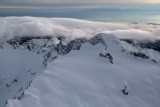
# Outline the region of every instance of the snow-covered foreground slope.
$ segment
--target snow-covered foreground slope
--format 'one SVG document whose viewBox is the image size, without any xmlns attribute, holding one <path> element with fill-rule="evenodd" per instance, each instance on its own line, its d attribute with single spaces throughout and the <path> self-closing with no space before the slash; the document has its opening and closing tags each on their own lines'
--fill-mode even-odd
<svg viewBox="0 0 160 107">
<path fill-rule="evenodd" d="M 48 64 L 46 69 L 43 74 L 36 77 L 35 78 L 31 85 L 31 87 L 26 90 L 24 96 L 21 100 L 9 100 L 6 107 L 160 107 L 160 84 L 160 65 L 149 59 L 144 55 L 130 55 L 129 47 L 127 47 L 125 43 L 125 48 L 123 48 L 123 45 L 114 37 L 111 36 L 113 35 L 99 34 L 103 36 L 103 42 L 97 43 L 95 39 L 91 42 L 87 42 L 83 43 L 80 49 L 76 50 L 71 50 L 70 53 L 60 56 L 55 60 Z M 142 56 L 140 57 L 134 57 L 136 56 Z"/>
</svg>

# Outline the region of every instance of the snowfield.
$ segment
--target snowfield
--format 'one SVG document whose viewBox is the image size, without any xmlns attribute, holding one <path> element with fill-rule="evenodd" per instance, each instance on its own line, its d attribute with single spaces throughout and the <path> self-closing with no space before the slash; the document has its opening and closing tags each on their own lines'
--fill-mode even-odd
<svg viewBox="0 0 160 107">
<path fill-rule="evenodd" d="M 132 45 L 124 41 L 120 41 L 119 39 L 127 39 L 151 41 L 159 39 L 159 25 L 150 25 L 111 23 L 105 23 L 85 21 L 75 19 L 55 18 L 16 17 L 8 17 L 2 18 L 1 16 L 0 21 L 0 107 L 160 107 L 160 52 L 150 49 L 144 49 L 140 47 Z"/>
</svg>

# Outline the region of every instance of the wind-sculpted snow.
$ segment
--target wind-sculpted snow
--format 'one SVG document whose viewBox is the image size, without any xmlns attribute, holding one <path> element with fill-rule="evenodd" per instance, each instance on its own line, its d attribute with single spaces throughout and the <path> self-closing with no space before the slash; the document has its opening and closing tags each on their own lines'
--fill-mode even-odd
<svg viewBox="0 0 160 107">
<path fill-rule="evenodd" d="M 90 38 L 99 33 L 100 32 L 107 31 L 108 33 L 115 34 L 117 37 L 122 38 L 128 38 L 144 40 L 148 39 L 150 40 L 159 39 L 159 35 L 160 35 L 158 27 L 159 29 L 160 25 L 154 25 L 132 24 L 112 23 L 104 23 L 79 20 L 74 19 L 58 18 L 46 18 L 26 17 L 1 17 L 0 20 L 0 38 L 3 39 L 11 39 L 15 37 L 22 37 L 26 36 L 33 37 L 43 37 L 48 36 L 57 37 L 65 37 L 67 41 L 79 38 Z"/>
</svg>

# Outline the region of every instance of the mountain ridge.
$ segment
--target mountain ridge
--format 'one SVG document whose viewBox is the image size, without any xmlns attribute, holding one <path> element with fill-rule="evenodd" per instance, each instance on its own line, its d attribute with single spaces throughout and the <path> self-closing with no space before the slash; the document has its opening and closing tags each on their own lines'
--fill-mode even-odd
<svg viewBox="0 0 160 107">
<path fill-rule="evenodd" d="M 24 90 L 28 88 L 32 82 L 33 79 L 47 67 L 47 64 L 57 59 L 57 57 L 66 55 L 71 52 L 75 50 L 81 50 L 82 46 L 87 43 L 88 44 L 92 45 L 93 47 L 99 45 L 97 44 L 101 44 L 103 47 L 104 48 L 102 52 L 99 53 L 99 57 L 105 58 L 106 59 L 112 64 L 114 64 L 115 60 L 113 56 L 112 57 L 113 52 L 114 54 L 121 51 L 123 53 L 124 53 L 138 57 L 148 59 L 152 61 L 154 62 L 152 63 L 158 63 L 159 60 L 150 58 L 149 56 L 144 53 L 140 52 L 133 52 L 123 48 L 123 46 L 120 42 L 115 36 L 106 34 L 104 33 L 99 33 L 92 38 L 87 40 L 88 39 L 79 39 L 71 40 L 71 41 L 67 43 L 65 42 L 63 43 L 64 38 L 52 38 L 48 37 L 44 38 L 34 38 L 36 37 L 30 38 L 18 38 L 12 39 L 6 42 L 0 42 L 1 50 L 5 49 L 6 48 L 5 45 L 7 44 L 11 46 L 10 49 L 12 46 L 12 50 L 27 51 L 41 56 L 43 60 L 42 60 L 40 65 L 42 65 L 37 73 L 31 69 L 29 68 L 28 67 L 26 72 L 30 74 L 32 77 L 31 79 L 27 80 L 28 81 L 24 83 L 27 84 L 25 83 L 29 84 L 24 87 L 19 88 L 16 92 L 15 95 L 9 96 L 9 98 L 17 99 L 21 100 L 21 99 L 25 94 L 24 95 Z M 22 80 L 18 80 L 15 76 L 14 78 L 12 77 L 13 78 L 11 82 L 12 83 L 1 83 L 5 85 L 6 85 L 6 89 L 12 87 L 11 85 L 17 83 Z M 5 102 L 7 104 L 5 100 L 3 103 Z M 118 47 L 115 49 L 113 48 Z"/>
<path fill-rule="evenodd" d="M 126 105 L 134 106 L 143 105 L 150 107 L 158 107 L 159 105 L 156 99 L 160 98 L 158 95 L 159 91 L 158 92 L 159 86 L 153 84 L 158 84 L 159 71 L 159 60 L 155 58 L 155 61 L 147 54 L 145 49 L 139 48 L 132 46 L 138 50 L 135 50 L 127 47 L 132 47 L 131 45 L 126 43 L 122 42 L 113 35 L 109 35 L 104 33 L 101 33 L 96 35 L 92 38 L 88 40 L 86 39 L 79 39 L 73 40 L 67 43 L 63 42 L 64 38 L 50 38 L 49 40 L 43 39 L 32 39 L 23 44 L 19 45 L 12 44 L 13 47 L 17 47 L 21 49 L 25 49 L 22 46 L 27 43 L 31 47 L 26 46 L 26 49 L 41 54 L 41 52 L 44 52 L 44 58 L 47 66 L 45 71 L 41 75 L 37 76 L 31 85 L 31 87 L 24 91 L 24 95 L 20 101 L 16 100 L 9 100 L 7 106 L 8 107 L 25 107 L 29 106 L 31 107 L 40 106 L 44 107 L 46 106 L 50 107 L 54 106 L 59 107 L 63 106 L 70 107 L 93 106 L 97 106 L 103 107 L 107 105 L 114 107 L 117 105 L 122 106 L 128 106 Z M 51 53 L 48 56 L 48 52 L 54 52 L 55 57 L 50 57 Z M 137 99 L 141 99 L 144 103 L 139 102 Z M 158 76 L 155 81 L 154 78 L 157 74 Z M 140 90 L 143 86 L 144 91 Z M 36 48 L 40 45 L 41 44 L 40 48 Z M 141 67 L 136 69 L 136 66 Z M 46 63 L 50 62 L 48 66 Z M 153 71 L 151 73 L 151 67 Z M 111 81 L 110 83 L 106 81 Z M 38 83 L 42 83 L 43 87 L 42 85 Z M 80 101 L 82 103 L 77 103 Z M 148 93 L 148 96 L 145 95 Z M 103 96 L 105 97 L 103 100 Z M 107 98 L 108 100 L 104 99 Z"/>
</svg>

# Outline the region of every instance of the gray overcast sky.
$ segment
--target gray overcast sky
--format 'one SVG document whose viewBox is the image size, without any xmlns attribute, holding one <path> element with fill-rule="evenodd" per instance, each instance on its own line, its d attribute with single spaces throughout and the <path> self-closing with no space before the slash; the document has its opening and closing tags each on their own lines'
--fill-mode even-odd
<svg viewBox="0 0 160 107">
<path fill-rule="evenodd" d="M 149 22 L 153 22 L 154 19 L 156 23 L 160 18 L 160 0 L 0 0 L 0 16 L 26 16 L 47 17 L 65 17 L 82 19 L 93 20 L 97 20 L 104 21 L 102 20 L 109 21 L 114 21 L 116 20 L 121 22 L 123 20 L 131 22 L 133 21 L 138 22 L 144 21 Z M 154 18 L 149 18 L 152 16 Z"/>
<path fill-rule="evenodd" d="M 62 2 L 62 3 L 69 2 L 105 2 L 120 3 L 125 3 L 123 2 L 127 3 L 125 2 L 130 3 L 160 3 L 160 0 L 0 0 L 1 3 L 2 1 L 5 2 L 15 3 L 13 2 L 21 3 L 26 2 L 31 3 L 35 2 L 40 3 L 49 3 Z"/>
<path fill-rule="evenodd" d="M 103 7 L 101 8 L 106 7 L 104 8 L 113 7 L 119 7 L 117 8 L 126 7 L 128 6 L 129 7 L 137 6 L 137 4 L 141 5 L 150 4 L 159 4 L 160 2 L 160 0 L 0 0 L 0 9 L 3 8 L 10 8 L 8 9 L 15 8 L 23 8 L 27 9 L 27 8 L 29 9 L 40 8 L 41 5 L 41 8 L 49 8 L 46 6 L 59 6 L 61 8 L 63 5 L 65 9 L 66 8 L 70 8 L 70 6 L 76 8 L 96 8 Z M 73 6 L 78 6 L 76 7 Z"/>
<path fill-rule="evenodd" d="M 54 9 L 60 11 L 67 10 L 65 9 L 70 10 L 92 9 L 107 8 L 125 8 L 138 7 L 139 8 L 143 7 L 139 5 L 150 5 L 160 4 L 160 0 L 0 0 L 0 9 L 30 9 L 28 10 L 35 9 Z M 147 6 L 149 7 L 151 6 Z"/>
</svg>

